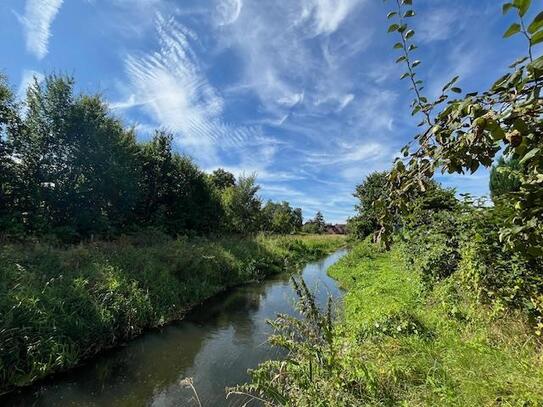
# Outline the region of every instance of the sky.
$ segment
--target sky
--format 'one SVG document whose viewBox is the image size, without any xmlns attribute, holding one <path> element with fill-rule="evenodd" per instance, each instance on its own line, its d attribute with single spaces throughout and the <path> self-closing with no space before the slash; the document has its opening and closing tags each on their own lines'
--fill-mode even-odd
<svg viewBox="0 0 543 407">
<path fill-rule="evenodd" d="M 394 63 L 398 51 L 391 48 L 398 38 L 388 33 L 386 15 L 393 3 L 379 0 L 0 0 L 0 67 L 21 99 L 31 78 L 54 73 L 74 76 L 78 91 L 102 95 L 110 104 L 112 113 L 129 126 L 136 126 L 140 141 L 150 139 L 155 128 L 165 128 L 175 133 L 175 150 L 191 156 L 206 172 L 222 167 L 238 175 L 256 173 L 263 200 L 287 201 L 303 210 L 307 219 L 320 209 L 328 222 L 343 222 L 354 213 L 354 189 L 370 172 L 388 169 L 402 146 L 416 134 L 418 121 L 408 113 L 412 97 L 407 81 L 399 81 L 403 67 Z M 461 75 L 460 85 L 466 92 L 484 89 L 507 71 L 507 66 L 526 52 L 522 38 L 501 39 L 514 16 L 502 16 L 500 0 L 414 0 L 417 16 L 411 20 L 416 32 L 416 58 L 421 60 L 418 76 L 425 81 L 426 95 L 435 97 L 452 76 Z M 444 185 L 479 196 L 488 194 L 488 172 L 483 170 L 471 175 L 437 177 Z"/>
</svg>

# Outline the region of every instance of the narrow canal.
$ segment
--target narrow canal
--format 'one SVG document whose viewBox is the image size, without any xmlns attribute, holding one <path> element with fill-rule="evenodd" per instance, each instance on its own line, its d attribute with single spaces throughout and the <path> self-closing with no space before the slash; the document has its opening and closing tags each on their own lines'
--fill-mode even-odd
<svg viewBox="0 0 543 407">
<path fill-rule="evenodd" d="M 281 351 L 268 345 L 266 340 L 272 331 L 266 321 L 275 317 L 279 313 L 297 314 L 294 308 L 296 298 L 287 273 L 261 282 L 240 287 L 212 298 L 193 310 L 183 321 L 146 334 L 121 348 L 113 350 L 77 369 L 11 396 L 4 401 L 6 406 L 55 406 L 105 406 L 126 407 L 149 406 L 163 407 L 196 406 L 192 391 L 179 384 L 183 378 L 192 377 L 203 407 L 237 405 L 234 400 L 225 400 L 225 387 L 243 383 L 249 379 L 247 370 L 266 360 L 281 357 Z M 317 300 L 323 305 L 329 296 L 339 299 L 342 295 L 334 280 L 327 276 L 327 269 L 345 254 L 347 250 L 341 250 L 320 261 L 308 264 L 301 273 L 309 288 L 315 291 Z"/>
</svg>

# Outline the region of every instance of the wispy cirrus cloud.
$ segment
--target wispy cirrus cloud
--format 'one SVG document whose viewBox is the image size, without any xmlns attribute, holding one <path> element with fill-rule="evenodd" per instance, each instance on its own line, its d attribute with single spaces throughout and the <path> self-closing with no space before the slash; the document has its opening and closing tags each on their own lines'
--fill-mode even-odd
<svg viewBox="0 0 543 407">
<path fill-rule="evenodd" d="M 309 21 L 310 28 L 314 35 L 325 34 L 330 34 L 336 31 L 341 24 L 361 1 L 357 0 L 304 0 L 302 6 L 302 12 L 299 20 L 304 23 Z"/>
<path fill-rule="evenodd" d="M 51 35 L 51 26 L 63 3 L 63 0 L 27 0 L 25 6 L 25 14 L 19 18 L 24 30 L 26 38 L 26 49 L 33 54 L 39 59 L 43 59 L 48 54 L 48 46 Z"/>
<path fill-rule="evenodd" d="M 178 142 L 203 162 L 217 159 L 215 154 L 217 149 L 242 145 L 247 140 L 261 135 L 261 130 L 257 127 L 231 125 L 222 119 L 224 101 L 221 95 L 208 81 L 192 44 L 198 43 L 198 36 L 192 31 L 172 18 L 165 19 L 161 14 L 156 14 L 156 30 L 159 48 L 152 52 L 129 54 L 125 62 L 129 85 L 126 90 L 127 96 L 126 100 L 112 105 L 120 109 L 140 108 L 159 126 L 167 128 L 176 133 Z"/>
</svg>

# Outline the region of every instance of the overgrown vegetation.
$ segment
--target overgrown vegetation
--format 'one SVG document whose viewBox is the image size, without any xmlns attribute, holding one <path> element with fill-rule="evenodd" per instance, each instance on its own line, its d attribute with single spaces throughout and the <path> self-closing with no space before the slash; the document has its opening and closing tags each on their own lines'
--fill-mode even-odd
<svg viewBox="0 0 543 407">
<path fill-rule="evenodd" d="M 514 10 L 519 20 L 507 29 L 505 37 L 521 33 L 528 40 L 528 56 L 512 64 L 513 72 L 499 79 L 487 93 L 468 93 L 463 99 L 452 99 L 451 94 L 463 92 L 452 79 L 435 102 L 422 95 L 423 84 L 414 71 L 422 62 L 413 59 L 415 33 L 407 23 L 415 14 L 411 0 L 397 0 L 388 17 L 398 19 L 388 29 L 399 34 L 401 40 L 393 46 L 403 52 L 397 62 L 406 64 L 407 70 L 401 79 L 410 79 L 414 97 L 412 115 L 422 114 L 422 132 L 404 149 L 389 173 L 372 173 L 356 189 L 358 215 L 350 221 L 350 231 L 357 239 L 367 238 L 329 271 L 346 289 L 343 318 L 330 323 L 331 311 L 319 311 L 310 292 L 299 288 L 301 319 L 280 317 L 272 324 L 276 332 L 271 342 L 289 351 L 285 361 L 266 362 L 252 372 L 252 383 L 235 389 L 233 394 L 260 400 L 266 405 L 317 406 L 396 405 L 461 406 L 500 405 L 543 406 L 543 361 L 541 357 L 543 325 L 543 170 L 541 85 L 543 78 L 543 57 L 534 56 L 535 46 L 543 43 L 543 11 L 527 21 L 531 0 L 516 0 L 503 6 L 504 13 Z M 436 171 L 452 173 L 474 172 L 481 166 L 493 166 L 490 183 L 493 205 L 465 196 L 459 201 L 454 190 L 446 190 L 432 179 Z M 371 234 L 378 245 L 368 242 Z"/>
<path fill-rule="evenodd" d="M 532 10 L 532 0 L 516 0 L 503 4 L 503 13 L 515 13 L 517 21 L 505 31 L 504 38 L 520 34 L 526 39 L 527 55 L 514 62 L 510 67 L 511 71 L 500 78 L 485 92 L 470 92 L 458 100 L 453 94 L 462 94 L 462 89 L 456 86 L 459 76 L 455 77 L 444 86 L 441 94 L 434 102 L 423 95 L 424 83 L 417 75 L 422 62 L 414 57 L 417 47 L 414 42 L 416 35 L 408 21 L 416 15 L 412 0 L 396 0 L 387 18 L 397 20 L 389 26 L 388 32 L 397 33 L 399 41 L 393 46 L 402 53 L 396 62 L 404 64 L 407 70 L 400 78 L 409 80 L 415 97 L 411 105 L 413 116 L 418 115 L 423 119 L 419 124 L 421 131 L 402 150 L 402 156 L 396 159 L 388 180 L 388 193 L 374 205 L 380 214 L 381 228 L 377 236 L 387 244 L 393 232 L 390 219 L 399 211 L 405 211 L 413 193 L 424 192 L 436 172 L 463 174 L 467 172 L 473 173 L 481 167 L 489 168 L 502 153 L 511 162 L 518 162 L 517 166 L 509 166 L 509 177 L 518 181 L 518 187 L 506 193 L 500 205 L 507 207 L 500 233 L 500 240 L 520 253 L 531 256 L 543 256 L 543 104 L 541 100 L 541 89 L 543 82 L 543 56 L 536 56 L 536 50 L 543 44 L 543 10 Z"/>
<path fill-rule="evenodd" d="M 286 360 L 265 362 L 252 372 L 252 383 L 235 389 L 230 396 L 246 401 L 256 398 L 271 406 L 329 406 L 402 405 L 452 406 L 509 405 L 537 406 L 543 404 L 543 366 L 540 354 L 541 345 L 533 334 L 531 322 L 523 311 L 512 309 L 505 310 L 482 304 L 478 290 L 471 290 L 465 281 L 467 269 L 463 266 L 448 276 L 431 281 L 422 271 L 414 271 L 407 253 L 411 256 L 411 246 L 407 243 L 398 244 L 389 252 L 381 251 L 378 246 L 365 242 L 357 245 L 350 253 L 331 268 L 330 273 L 347 291 L 344 300 L 344 317 L 331 326 L 328 310 L 317 310 L 310 292 L 300 290 L 303 319 L 298 320 L 281 316 L 271 324 L 276 330 L 271 342 L 286 349 L 288 353 Z"/>
<path fill-rule="evenodd" d="M 174 240 L 160 232 L 125 238 L 113 242 L 103 242 L 60 248 L 38 243 L 32 245 L 8 244 L 0 249 L 0 394 L 15 386 L 25 385 L 52 373 L 70 368 L 101 351 L 134 337 L 146 329 L 162 325 L 181 317 L 189 307 L 229 287 L 255 280 L 259 280 L 270 274 L 294 268 L 305 262 L 319 258 L 343 245 L 343 238 L 334 236 L 270 237 L 209 239 L 205 238 L 182 238 Z"/>
</svg>

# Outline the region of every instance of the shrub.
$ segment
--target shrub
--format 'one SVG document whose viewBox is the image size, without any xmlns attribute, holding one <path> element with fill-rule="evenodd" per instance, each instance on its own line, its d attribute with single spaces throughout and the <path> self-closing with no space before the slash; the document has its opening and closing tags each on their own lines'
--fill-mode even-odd
<svg viewBox="0 0 543 407">
<path fill-rule="evenodd" d="M 503 220 L 500 208 L 488 208 L 473 213 L 468 221 L 465 234 L 462 240 L 460 251 L 461 260 L 459 266 L 461 279 L 468 289 L 473 290 L 482 302 L 493 303 L 498 309 L 511 308 L 518 308 L 527 312 L 536 322 L 541 322 L 542 315 L 539 299 L 543 294 L 543 259 L 529 256 L 505 246 L 500 242 L 499 235 Z"/>
</svg>

